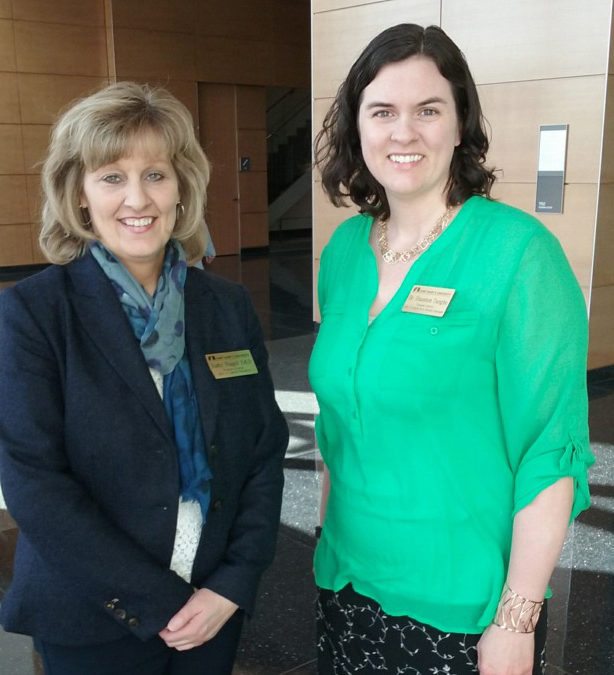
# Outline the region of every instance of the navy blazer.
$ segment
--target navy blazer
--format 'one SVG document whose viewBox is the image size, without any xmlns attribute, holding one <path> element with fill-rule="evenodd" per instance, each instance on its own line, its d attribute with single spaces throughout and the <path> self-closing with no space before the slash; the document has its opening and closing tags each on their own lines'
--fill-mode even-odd
<svg viewBox="0 0 614 675">
<path fill-rule="evenodd" d="M 20 528 L 13 580 L 0 610 L 0 621 L 8 631 L 29 634 L 53 643 L 71 645 L 100 643 L 120 638 L 130 632 L 144 640 L 156 635 L 191 596 L 194 586 L 210 588 L 251 613 L 260 575 L 273 558 L 283 486 L 282 462 L 288 439 L 287 426 L 276 404 L 261 329 L 244 288 L 200 270 L 189 269 L 185 289 L 186 343 L 206 438 L 208 457 L 213 474 L 211 503 L 193 568 L 192 586 L 169 569 L 175 534 L 179 493 L 179 470 L 170 422 L 134 335 L 109 280 L 89 253 L 82 258 L 66 266 L 52 266 L 0 294 L 0 478 L 8 508 Z M 215 380 L 206 363 L 205 354 L 250 348 L 259 374 Z"/>
</svg>

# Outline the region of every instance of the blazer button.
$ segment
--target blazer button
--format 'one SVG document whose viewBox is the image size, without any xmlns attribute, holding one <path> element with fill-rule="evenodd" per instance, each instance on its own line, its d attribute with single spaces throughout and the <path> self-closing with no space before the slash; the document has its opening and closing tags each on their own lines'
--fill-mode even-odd
<svg viewBox="0 0 614 675">
<path fill-rule="evenodd" d="M 126 611 L 122 609 L 118 608 L 117 607 L 114 611 L 115 616 L 122 621 L 126 619 L 127 615 Z"/>
<path fill-rule="evenodd" d="M 217 445 L 213 444 L 210 447 L 209 453 L 212 458 L 217 457 L 219 453 L 219 449 Z"/>
<path fill-rule="evenodd" d="M 135 617 L 131 617 L 128 621 L 128 626 L 133 627 L 133 628 L 139 626 L 139 620 Z"/>
<path fill-rule="evenodd" d="M 115 598 L 115 599 L 108 601 L 104 602 L 104 607 L 107 609 L 112 610 L 116 607 L 115 606 L 119 601 L 119 599 Z"/>
<path fill-rule="evenodd" d="M 220 511 L 222 508 L 223 503 L 221 499 L 217 499 L 213 501 L 212 506 L 212 510 L 215 511 Z"/>
</svg>

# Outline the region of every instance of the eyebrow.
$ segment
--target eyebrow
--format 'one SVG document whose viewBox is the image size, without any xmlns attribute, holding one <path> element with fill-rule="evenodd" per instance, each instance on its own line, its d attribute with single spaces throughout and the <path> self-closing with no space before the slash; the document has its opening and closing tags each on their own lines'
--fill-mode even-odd
<svg viewBox="0 0 614 675">
<path fill-rule="evenodd" d="M 415 107 L 422 107 L 428 105 L 436 104 L 440 104 L 447 105 L 448 101 L 439 97 L 433 97 L 420 102 Z M 394 104 L 380 101 L 374 101 L 366 105 L 366 109 L 370 109 L 378 107 L 390 107 Z"/>
</svg>

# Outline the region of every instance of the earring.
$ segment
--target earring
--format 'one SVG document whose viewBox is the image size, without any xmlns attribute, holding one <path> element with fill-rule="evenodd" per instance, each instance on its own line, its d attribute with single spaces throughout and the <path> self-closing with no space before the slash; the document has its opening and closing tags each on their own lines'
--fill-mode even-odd
<svg viewBox="0 0 614 675">
<path fill-rule="evenodd" d="M 182 218 L 185 214 L 185 208 L 182 202 L 180 200 L 176 205 L 176 221 L 179 222 L 181 216 Z"/>
<path fill-rule="evenodd" d="M 81 215 L 81 217 L 83 225 L 87 227 L 87 226 L 91 225 L 91 217 L 89 211 L 89 210 L 86 206 L 82 206 L 80 205 L 79 207 Z"/>
</svg>

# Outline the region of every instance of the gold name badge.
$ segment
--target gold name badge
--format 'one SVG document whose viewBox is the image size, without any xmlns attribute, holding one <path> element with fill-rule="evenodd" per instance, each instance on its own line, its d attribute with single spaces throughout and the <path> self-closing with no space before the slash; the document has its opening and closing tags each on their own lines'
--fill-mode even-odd
<svg viewBox="0 0 614 675">
<path fill-rule="evenodd" d="M 208 354 L 205 355 L 206 361 L 212 373 L 216 379 L 222 379 L 257 374 L 258 370 L 249 349 L 241 350 Z"/>
<path fill-rule="evenodd" d="M 419 285 L 414 285 L 409 294 L 402 308 L 402 311 L 438 317 L 443 317 L 456 291 L 448 288 Z"/>
</svg>

